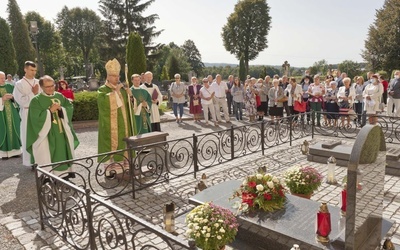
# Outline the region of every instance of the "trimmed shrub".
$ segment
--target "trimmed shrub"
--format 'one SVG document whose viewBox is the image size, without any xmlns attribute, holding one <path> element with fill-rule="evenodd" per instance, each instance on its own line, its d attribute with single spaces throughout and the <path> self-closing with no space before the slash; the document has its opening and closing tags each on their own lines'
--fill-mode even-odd
<svg viewBox="0 0 400 250">
<path fill-rule="evenodd" d="M 75 93 L 75 99 L 73 103 L 74 107 L 74 111 L 72 120 L 75 121 L 96 120 L 98 120 L 98 111 L 97 98 L 98 94 L 96 90 L 95 92 L 81 92 Z"/>
</svg>

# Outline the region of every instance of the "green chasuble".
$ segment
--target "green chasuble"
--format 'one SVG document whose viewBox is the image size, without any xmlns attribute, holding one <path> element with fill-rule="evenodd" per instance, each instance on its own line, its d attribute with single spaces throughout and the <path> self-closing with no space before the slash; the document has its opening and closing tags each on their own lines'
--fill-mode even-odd
<svg viewBox="0 0 400 250">
<path fill-rule="evenodd" d="M 131 91 L 135 101 L 134 102 L 134 114 L 136 125 L 137 134 L 142 134 L 146 133 L 151 132 L 150 109 L 151 111 L 152 100 L 150 95 L 148 91 L 144 89 L 138 88 L 131 86 Z M 146 100 L 147 106 L 147 108 L 143 107 L 142 102 Z"/>
<path fill-rule="evenodd" d="M 2 101 L 2 111 L 0 107 L 0 157 L 10 157 L 21 154 L 20 147 L 21 149 L 20 130 L 20 118 L 17 107 L 18 107 L 17 103 L 10 100 Z M 15 87 L 9 84 L 4 85 L 0 86 L 0 99 L 6 94 L 12 94 Z"/>
<path fill-rule="evenodd" d="M 129 111 L 129 107 L 133 106 L 128 104 L 128 96 L 126 90 L 122 87 L 119 94 L 114 90 L 114 86 L 106 81 L 106 84 L 102 86 L 98 89 L 98 109 L 99 113 L 98 120 L 98 154 L 124 149 L 126 149 L 126 142 L 122 139 L 132 136 L 133 134 L 137 134 L 135 130 L 135 122 L 132 118 L 133 110 Z M 128 154 L 126 151 L 123 156 L 122 154 L 111 155 L 113 159 L 110 159 L 110 156 L 104 157 L 99 157 L 98 162 L 104 162 L 110 160 L 117 162 L 124 160 L 124 156 L 128 159 Z"/>
<path fill-rule="evenodd" d="M 31 155 L 31 162 L 40 165 L 48 164 L 74 159 L 74 150 L 80 144 L 73 129 L 72 124 L 73 105 L 61 94 L 55 91 L 53 95 L 49 96 L 43 93 L 36 95 L 31 101 L 29 107 L 27 125 L 27 150 Z M 53 103 L 57 102 L 61 105 L 62 110 L 57 112 L 51 113 L 49 109 Z M 68 164 L 58 166 L 54 171 L 68 171 L 70 165 Z"/>
</svg>

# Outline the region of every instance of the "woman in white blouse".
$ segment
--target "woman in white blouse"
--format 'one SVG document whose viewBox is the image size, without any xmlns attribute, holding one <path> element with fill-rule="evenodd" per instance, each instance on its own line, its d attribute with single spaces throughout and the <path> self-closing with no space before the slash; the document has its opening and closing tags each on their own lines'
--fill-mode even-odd
<svg viewBox="0 0 400 250">
<path fill-rule="evenodd" d="M 353 105 L 355 97 L 356 96 L 354 87 L 350 87 L 351 79 L 347 77 L 342 80 L 344 85 L 339 88 L 337 95 L 337 100 L 339 108 L 339 111 L 341 119 L 341 123 L 342 127 L 344 124 L 344 120 L 346 117 L 347 122 L 347 126 L 350 126 L 350 117 L 348 113 L 350 109 L 353 109 Z"/>
<path fill-rule="evenodd" d="M 380 99 L 383 93 L 383 85 L 378 81 L 378 77 L 377 75 L 373 75 L 371 79 L 371 83 L 369 84 L 365 87 L 363 92 L 364 110 L 368 116 L 369 122 L 371 124 L 375 124 L 377 120 L 376 113 L 381 110 L 379 109 Z"/>
</svg>

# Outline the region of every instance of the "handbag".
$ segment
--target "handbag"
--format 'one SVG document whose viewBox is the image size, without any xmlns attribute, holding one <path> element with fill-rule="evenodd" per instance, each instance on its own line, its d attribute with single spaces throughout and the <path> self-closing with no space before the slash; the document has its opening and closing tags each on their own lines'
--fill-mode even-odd
<svg viewBox="0 0 400 250">
<path fill-rule="evenodd" d="M 304 100 L 303 102 L 295 101 L 294 104 L 294 110 L 301 113 L 306 112 L 307 106 L 307 104 Z"/>
<path fill-rule="evenodd" d="M 261 104 L 261 99 L 259 95 L 256 95 L 256 107 L 259 107 Z"/>
<path fill-rule="evenodd" d="M 199 100 L 198 99 L 194 99 L 193 102 L 193 106 L 195 106 L 199 105 Z"/>
<path fill-rule="evenodd" d="M 283 98 L 276 100 L 279 102 L 284 102 L 288 101 L 288 97 L 286 96 L 283 97 Z"/>
</svg>

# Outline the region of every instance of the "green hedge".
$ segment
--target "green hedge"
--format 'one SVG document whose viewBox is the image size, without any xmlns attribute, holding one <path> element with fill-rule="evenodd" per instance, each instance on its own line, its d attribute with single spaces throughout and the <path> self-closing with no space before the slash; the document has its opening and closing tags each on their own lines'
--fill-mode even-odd
<svg viewBox="0 0 400 250">
<path fill-rule="evenodd" d="M 96 120 L 98 120 L 98 113 L 97 98 L 98 94 L 97 91 L 93 91 L 95 92 L 79 92 L 74 94 L 75 98 L 73 103 L 74 107 L 74 111 L 72 120 L 75 121 Z"/>
</svg>

